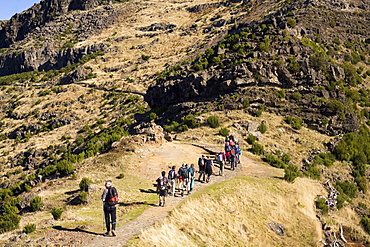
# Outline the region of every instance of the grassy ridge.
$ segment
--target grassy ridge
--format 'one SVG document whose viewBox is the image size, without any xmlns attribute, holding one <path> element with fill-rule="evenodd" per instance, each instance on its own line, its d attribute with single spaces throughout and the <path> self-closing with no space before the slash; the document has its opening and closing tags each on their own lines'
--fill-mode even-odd
<svg viewBox="0 0 370 247">
<path fill-rule="evenodd" d="M 165 220 L 146 230 L 137 238 L 131 240 L 129 246 L 174 246 L 177 242 L 184 246 L 313 246 L 320 238 L 320 227 L 315 218 L 315 213 L 313 204 L 314 198 L 321 190 L 319 183 L 304 179 L 298 179 L 294 186 L 277 179 L 266 179 L 246 177 L 240 177 L 205 188 L 191 197 L 176 210 Z M 286 236 L 280 237 L 266 227 L 266 223 L 276 222 L 284 225 L 286 232 Z M 304 191 L 302 187 L 311 188 Z"/>
</svg>

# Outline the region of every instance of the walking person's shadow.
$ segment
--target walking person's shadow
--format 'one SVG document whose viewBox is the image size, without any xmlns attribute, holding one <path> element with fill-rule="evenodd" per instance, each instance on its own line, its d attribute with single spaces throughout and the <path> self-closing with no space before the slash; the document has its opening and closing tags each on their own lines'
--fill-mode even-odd
<svg viewBox="0 0 370 247">
<path fill-rule="evenodd" d="M 103 235 L 99 233 L 98 233 L 85 230 L 77 227 L 78 228 L 71 229 L 60 226 L 53 226 L 52 228 L 56 230 L 62 231 L 75 232 L 81 232 L 93 235 Z"/>
</svg>

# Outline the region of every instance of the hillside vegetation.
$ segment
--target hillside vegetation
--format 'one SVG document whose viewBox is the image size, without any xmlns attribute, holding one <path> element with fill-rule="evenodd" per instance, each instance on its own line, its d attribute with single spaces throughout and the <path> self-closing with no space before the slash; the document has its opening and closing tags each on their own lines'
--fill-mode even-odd
<svg viewBox="0 0 370 247">
<path fill-rule="evenodd" d="M 18 241 L 23 228 L 36 239 L 51 229 L 51 210 L 65 213 L 66 229 L 87 225 L 94 232 L 102 228 L 95 224 L 99 210 L 99 191 L 93 188 L 108 176 L 115 177 L 119 186 L 130 185 L 125 195 L 129 200 L 120 213 L 121 223 L 145 209 L 155 196 L 141 191 L 150 189 L 151 181 L 138 175 L 142 168 L 135 163 L 145 150 L 172 140 L 219 145 L 221 151 L 225 136 L 232 133 L 239 140 L 245 155 L 251 156 L 259 163 L 268 164 L 284 171 L 284 181 L 242 177 L 216 186 L 222 193 L 204 191 L 183 205 L 166 221 L 168 234 L 162 240 L 168 242 L 173 231 L 181 230 L 183 240 L 190 245 L 223 244 L 243 245 L 243 241 L 266 241 L 266 245 L 290 245 L 289 241 L 314 245 L 331 230 L 324 228 L 322 233 L 314 222 L 314 204 L 322 224 L 337 228 L 340 222 L 344 227 L 346 237 L 357 243 L 367 244 L 370 221 L 368 184 L 370 155 L 367 144 L 370 140 L 369 77 L 370 35 L 369 31 L 370 5 L 366 1 L 276 0 L 215 1 L 211 0 L 179 1 L 75 1 L 45 0 L 26 11 L 0 23 L 0 231 L 2 239 Z M 188 204 L 226 207 L 228 199 L 245 208 L 256 205 L 267 209 L 259 218 L 247 210 L 216 214 L 198 213 L 210 216 L 199 220 L 200 224 L 209 223 L 210 233 L 199 233 L 196 226 L 179 229 L 181 210 L 191 215 Z M 275 206 L 281 214 L 281 222 L 288 225 L 287 238 L 278 238 L 265 227 L 263 219 L 276 219 L 272 213 Z M 316 183 L 308 179 L 331 183 L 339 193 L 333 206 L 329 206 L 329 198 Z M 156 226 L 132 242 L 136 245 L 147 245 L 156 239 L 161 226 Z M 297 216 L 283 209 L 291 209 L 304 214 L 299 220 L 310 223 L 306 228 L 298 228 Z M 219 227 L 221 214 L 230 220 L 230 234 L 218 232 L 229 229 Z M 79 190 L 79 183 L 85 178 L 84 182 L 93 185 L 89 192 L 88 185 Z M 159 159 L 156 167 L 167 169 L 168 164 Z M 263 197 L 253 193 L 256 189 L 264 190 Z M 81 232 L 74 231 L 73 245 Z M 310 193 L 304 185 L 315 184 Z M 219 239 L 210 241 L 209 234 L 216 235 Z M 322 194 L 324 198 L 315 198 L 313 192 Z M 292 197 L 286 197 L 285 191 L 292 191 Z M 243 192 L 242 199 L 236 194 L 238 190 Z M 240 189 L 232 192 L 232 185 Z M 260 236 L 264 233 L 268 237 L 264 240 Z M 243 224 L 233 225 L 242 219 Z M 296 194 L 300 187 L 302 194 Z"/>
</svg>

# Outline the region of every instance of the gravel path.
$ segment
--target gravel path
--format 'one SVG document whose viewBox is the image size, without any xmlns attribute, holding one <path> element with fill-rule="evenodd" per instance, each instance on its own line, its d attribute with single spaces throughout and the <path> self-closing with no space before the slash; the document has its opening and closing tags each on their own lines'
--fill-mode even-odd
<svg viewBox="0 0 370 247">
<path fill-rule="evenodd" d="M 142 213 L 139 217 L 117 228 L 116 232 L 117 236 L 115 237 L 96 236 L 89 244 L 85 245 L 89 247 L 112 246 L 125 246 L 130 239 L 152 225 L 156 222 L 161 220 L 167 216 L 171 211 L 183 201 L 187 199 L 187 194 L 183 198 L 179 195 L 175 194 L 175 197 L 169 196 L 165 207 L 160 207 L 156 205 L 150 207 Z M 177 143 L 171 143 L 164 147 L 162 146 L 143 157 L 148 165 L 145 167 L 151 167 L 148 176 L 156 177 L 164 167 L 159 165 L 157 169 L 153 169 L 152 163 L 158 163 L 165 158 L 168 159 L 165 163 L 177 161 L 176 165 L 182 159 L 182 155 L 186 155 L 190 153 L 199 157 L 201 153 L 205 153 L 204 150 L 210 153 L 219 151 L 221 147 L 204 144 L 195 144 L 193 145 Z M 237 175 L 242 175 L 262 177 L 270 177 L 278 175 L 282 176 L 277 172 L 280 170 L 267 166 L 263 166 L 244 156 L 241 156 L 241 161 L 243 168 L 239 165 L 235 171 L 228 170 L 229 166 L 226 166 L 225 172 L 225 176 L 214 175 L 209 183 L 195 182 L 194 192 L 207 186 L 235 177 Z M 214 174 L 218 174 L 218 167 L 214 167 Z M 186 157 L 190 158 L 194 159 L 194 157 Z"/>
</svg>

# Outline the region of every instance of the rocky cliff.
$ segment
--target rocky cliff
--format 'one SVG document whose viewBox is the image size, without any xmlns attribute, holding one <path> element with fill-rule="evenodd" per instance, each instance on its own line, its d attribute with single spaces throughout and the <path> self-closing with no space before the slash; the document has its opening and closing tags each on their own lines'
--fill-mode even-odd
<svg viewBox="0 0 370 247">
<path fill-rule="evenodd" d="M 54 69 L 59 69 L 69 64 L 76 63 L 82 56 L 96 51 L 101 45 L 97 44 L 90 47 L 74 48 L 75 44 L 84 40 L 93 35 L 98 33 L 114 23 L 120 10 L 114 8 L 113 4 L 107 4 L 108 1 L 89 0 L 85 1 L 79 0 L 70 0 L 66 1 L 56 0 L 45 0 L 20 14 L 17 14 L 8 21 L 2 22 L 0 28 L 0 70 L 0 76 L 13 74 L 35 70 L 46 71 Z"/>
</svg>

